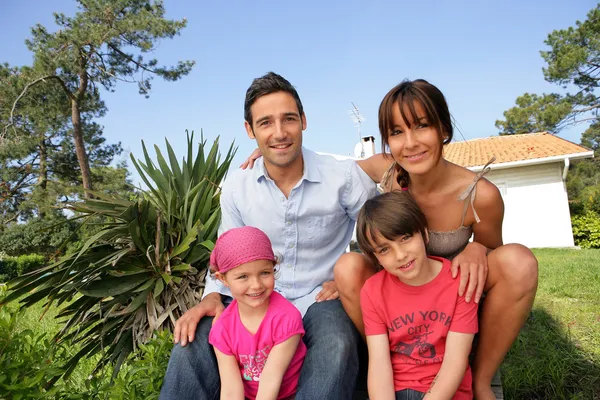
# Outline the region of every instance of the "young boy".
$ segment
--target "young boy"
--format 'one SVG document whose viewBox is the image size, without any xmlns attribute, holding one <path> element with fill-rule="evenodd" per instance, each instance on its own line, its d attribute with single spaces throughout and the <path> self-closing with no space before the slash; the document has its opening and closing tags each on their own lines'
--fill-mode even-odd
<svg viewBox="0 0 600 400">
<path fill-rule="evenodd" d="M 472 399 L 472 381 L 468 358 L 474 334 L 478 331 L 477 304 L 473 302 L 467 303 L 463 297 L 458 296 L 459 280 L 452 279 L 449 261 L 438 257 L 428 257 L 425 250 L 428 236 L 425 216 L 409 193 L 404 191 L 383 194 L 367 201 L 359 214 L 357 225 L 357 237 L 360 248 L 374 263 L 384 269 L 367 280 L 361 292 L 361 304 L 369 353 L 368 384 L 369 395 L 372 400 L 387 399 Z"/>
</svg>

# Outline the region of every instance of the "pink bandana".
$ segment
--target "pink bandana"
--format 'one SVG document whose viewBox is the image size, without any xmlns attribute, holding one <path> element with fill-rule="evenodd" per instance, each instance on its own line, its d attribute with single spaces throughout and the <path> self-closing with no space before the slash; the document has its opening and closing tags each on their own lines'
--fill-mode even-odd
<svg viewBox="0 0 600 400">
<path fill-rule="evenodd" d="M 210 258 L 210 264 L 217 272 L 224 273 L 243 264 L 258 260 L 265 260 L 276 261 L 272 248 L 271 242 L 264 232 L 254 227 L 248 226 L 234 228 L 225 232 L 218 238 L 216 242 Z"/>
</svg>

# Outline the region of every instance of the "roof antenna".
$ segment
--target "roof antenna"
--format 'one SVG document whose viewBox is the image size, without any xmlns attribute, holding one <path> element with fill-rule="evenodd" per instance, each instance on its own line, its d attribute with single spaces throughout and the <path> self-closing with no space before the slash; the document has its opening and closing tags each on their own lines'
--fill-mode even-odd
<svg viewBox="0 0 600 400">
<path fill-rule="evenodd" d="M 351 101 L 352 109 L 348 111 L 350 117 L 354 123 L 358 133 L 358 139 L 359 139 L 358 143 L 355 147 L 354 153 L 355 157 L 360 158 L 365 158 L 365 152 L 361 134 L 361 123 L 366 120 L 361 113 L 356 105 Z"/>
</svg>

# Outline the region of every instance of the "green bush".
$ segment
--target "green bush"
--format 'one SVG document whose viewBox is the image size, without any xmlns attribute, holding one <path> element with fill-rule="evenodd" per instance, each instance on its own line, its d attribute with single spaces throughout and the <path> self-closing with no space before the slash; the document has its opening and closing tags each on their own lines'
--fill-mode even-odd
<svg viewBox="0 0 600 400">
<path fill-rule="evenodd" d="M 45 388 L 47 382 L 62 375 L 63 371 L 59 366 L 68 358 L 64 347 L 56 345 L 45 333 L 35 333 L 31 330 L 17 331 L 17 323 L 24 312 L 11 312 L 4 306 L 0 311 L 0 399 L 31 399 L 46 398 L 59 390 L 59 386 L 49 389 Z"/>
<path fill-rule="evenodd" d="M 584 248 L 600 248 L 600 216 L 594 212 L 588 210 L 587 214 L 572 216 L 572 227 L 575 244 Z"/>
<path fill-rule="evenodd" d="M 0 255 L 0 281 L 10 280 L 24 274 L 38 269 L 44 265 L 46 261 L 44 256 L 36 254 L 31 254 L 27 255 L 22 255 L 17 257 L 13 257 L 4 255 Z"/>
<path fill-rule="evenodd" d="M 29 323 L 39 318 L 40 307 L 32 314 L 30 309 L 18 309 L 13 304 L 0 308 L 0 400 L 29 399 L 63 400 L 88 399 L 110 400 L 127 399 L 157 399 L 160 391 L 173 345 L 172 334 L 165 330 L 154 332 L 152 338 L 147 344 L 139 346 L 124 362 L 120 373 L 111 382 L 112 366 L 108 366 L 94 375 L 90 375 L 95 360 L 89 360 L 77 366 L 77 371 L 70 379 L 60 379 L 65 362 L 81 350 L 81 344 L 69 342 L 61 346 L 51 340 L 53 334 L 58 327 L 54 323 L 46 324 Z M 56 308 L 52 306 L 46 317 L 55 315 Z M 0 285 L 0 297 L 6 294 L 6 288 Z"/>
<path fill-rule="evenodd" d="M 75 235 L 74 240 L 78 239 L 77 229 L 79 225 L 78 221 L 69 220 L 63 215 L 56 215 L 52 214 L 47 216 L 43 219 L 37 218 L 33 218 L 24 223 L 13 223 L 4 228 L 0 233 L 0 248 L 11 256 L 18 256 L 24 254 L 41 254 L 47 256 L 54 254 L 66 240 Z"/>
<path fill-rule="evenodd" d="M 165 330 L 155 333 L 154 338 L 148 343 L 140 346 L 136 356 L 130 358 L 119 374 L 110 388 L 108 393 L 111 400 L 139 399 L 157 399 L 161 388 L 166 371 L 171 351 L 173 346 L 172 335 L 169 331 Z"/>
</svg>

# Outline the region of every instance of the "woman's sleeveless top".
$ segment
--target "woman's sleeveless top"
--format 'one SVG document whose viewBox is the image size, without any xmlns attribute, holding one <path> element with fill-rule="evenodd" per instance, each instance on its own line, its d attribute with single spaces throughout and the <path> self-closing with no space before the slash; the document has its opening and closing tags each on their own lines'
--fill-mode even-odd
<svg viewBox="0 0 600 400">
<path fill-rule="evenodd" d="M 427 244 L 427 253 L 430 255 L 441 257 L 451 260 L 465 249 L 473 233 L 472 226 L 465 226 L 464 221 L 470 204 L 476 222 L 479 223 L 480 219 L 474 207 L 474 203 L 476 195 L 477 182 L 491 169 L 489 166 L 496 158 L 492 158 L 476 176 L 473 181 L 459 196 L 457 201 L 464 201 L 461 224 L 456 230 L 441 232 L 429 230 L 429 241 Z M 392 164 L 383 176 L 381 185 L 384 191 L 390 191 L 392 184 L 391 176 L 395 171 L 395 164 Z"/>
</svg>

